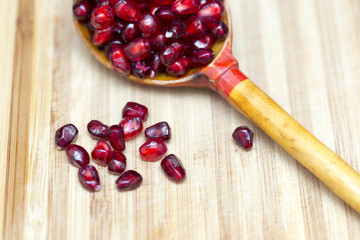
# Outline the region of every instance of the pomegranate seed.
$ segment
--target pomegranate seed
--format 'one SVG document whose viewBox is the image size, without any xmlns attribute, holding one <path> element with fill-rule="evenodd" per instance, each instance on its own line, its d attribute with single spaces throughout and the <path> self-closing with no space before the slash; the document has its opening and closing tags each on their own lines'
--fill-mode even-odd
<svg viewBox="0 0 360 240">
<path fill-rule="evenodd" d="M 84 0 L 82 1 L 76 2 L 73 6 L 73 11 L 74 15 L 77 19 L 82 21 L 86 20 L 90 18 L 93 7 L 93 3 L 92 5 L 89 1 Z"/>
<path fill-rule="evenodd" d="M 203 23 L 197 16 L 192 16 L 194 17 L 190 17 L 186 22 L 186 30 L 185 37 L 190 39 L 195 37 L 203 35 L 206 31 L 206 27 Z"/>
<path fill-rule="evenodd" d="M 215 42 L 216 40 L 214 36 L 210 34 L 206 34 L 197 39 L 193 42 L 193 47 L 197 49 L 206 48 L 211 48 Z"/>
<path fill-rule="evenodd" d="M 58 129 L 55 134 L 55 142 L 58 148 L 61 149 L 66 149 L 73 141 L 76 137 L 78 133 L 78 131 L 76 127 L 72 124 L 67 124 Z"/>
<path fill-rule="evenodd" d="M 124 131 L 122 127 L 118 125 L 112 125 L 106 132 L 106 134 L 111 145 L 115 150 L 120 151 L 124 151 L 125 149 L 125 142 Z"/>
<path fill-rule="evenodd" d="M 126 158 L 124 154 L 118 151 L 113 151 L 112 154 L 112 158 L 110 162 L 109 163 L 108 168 L 109 172 L 110 172 L 114 174 L 120 174 L 125 171 L 126 165 Z"/>
<path fill-rule="evenodd" d="M 148 12 L 153 15 L 156 15 L 157 10 L 160 9 L 161 5 L 160 7 L 159 5 L 150 3 L 149 5 L 149 9 Z"/>
<path fill-rule="evenodd" d="M 148 39 L 140 38 L 138 38 L 136 39 L 124 46 L 124 53 L 127 58 L 132 61 L 138 61 L 142 60 L 147 57 L 147 56 L 150 52 L 150 43 Z"/>
<path fill-rule="evenodd" d="M 185 179 L 185 178 L 186 175 L 185 170 L 181 162 L 174 154 L 170 154 L 161 161 L 161 166 L 166 175 L 172 180 L 176 182 L 180 182 Z"/>
<path fill-rule="evenodd" d="M 91 154 L 92 157 L 97 164 L 101 166 L 107 166 L 111 160 L 112 154 L 111 148 L 107 142 L 103 141 L 99 141 L 96 145 L 94 149 Z"/>
<path fill-rule="evenodd" d="M 154 53 L 153 56 L 153 58 L 150 64 L 151 70 L 150 77 L 153 78 L 155 77 L 156 72 L 160 72 L 163 67 L 162 63 L 160 59 L 160 57 L 158 53 Z"/>
<path fill-rule="evenodd" d="M 185 56 L 183 56 L 170 64 L 167 68 L 166 71 L 171 75 L 179 77 L 183 76 L 187 73 L 191 66 L 191 62 L 189 58 Z"/>
<path fill-rule="evenodd" d="M 99 191 L 101 190 L 100 179 L 97 171 L 95 167 L 90 165 L 86 165 L 86 166 L 81 167 L 78 172 L 78 175 L 80 182 L 87 190 L 92 191 Z"/>
<path fill-rule="evenodd" d="M 198 10 L 200 6 L 201 0 L 175 0 L 171 7 L 172 11 L 180 15 L 184 15 L 194 13 Z"/>
<path fill-rule="evenodd" d="M 162 5 L 170 5 L 176 0 L 152 0 L 156 3 Z"/>
<path fill-rule="evenodd" d="M 113 41 L 107 44 L 104 50 L 105 57 L 108 59 L 110 59 L 110 52 L 114 49 L 116 48 L 121 49 L 122 44 L 123 45 L 121 41 L 117 40 L 116 40 L 114 41 Z"/>
<path fill-rule="evenodd" d="M 167 152 L 167 148 L 165 143 L 164 142 L 161 138 L 149 138 L 139 149 L 139 150 L 141 158 L 145 161 L 150 161 L 152 162 L 157 161 Z"/>
<path fill-rule="evenodd" d="M 91 22 L 95 29 L 103 29 L 107 28 L 112 24 L 114 17 L 114 15 L 112 7 L 108 5 L 100 5 L 96 7 L 95 7 L 91 15 Z"/>
<path fill-rule="evenodd" d="M 113 28 L 115 33 L 120 34 L 121 34 L 123 30 L 124 30 L 126 25 L 125 21 L 123 21 L 119 19 L 115 19 L 112 24 Z M 114 41 L 116 41 L 115 39 Z"/>
<path fill-rule="evenodd" d="M 109 1 L 107 0 L 96 0 L 97 5 L 109 5 Z"/>
<path fill-rule="evenodd" d="M 222 3 L 217 1 L 211 1 L 201 6 L 200 10 L 197 13 L 197 15 L 202 21 L 207 22 L 220 21 L 223 16 L 225 11 L 224 7 Z"/>
<path fill-rule="evenodd" d="M 118 190 L 123 191 L 133 190 L 137 188 L 141 185 L 143 179 L 141 175 L 137 172 L 133 170 L 129 170 L 122 174 L 116 181 L 116 185 L 118 189 Z"/>
<path fill-rule="evenodd" d="M 224 22 L 220 21 L 216 22 L 213 22 L 207 23 L 207 25 L 213 35 L 220 40 L 225 40 L 228 35 L 228 31 L 229 31 L 228 27 Z"/>
<path fill-rule="evenodd" d="M 140 134 L 143 129 L 143 126 L 142 121 L 140 117 L 125 117 L 119 124 L 124 130 L 125 138 L 126 142 L 128 140 L 134 139 L 133 138 Z"/>
<path fill-rule="evenodd" d="M 112 26 L 109 27 L 104 29 L 95 29 L 92 38 L 92 43 L 97 46 L 101 46 L 105 44 L 111 40 L 114 34 L 114 32 Z"/>
<path fill-rule="evenodd" d="M 253 132 L 247 127 L 242 126 L 237 128 L 236 128 L 232 135 L 233 137 L 244 149 L 249 150 L 252 148 L 253 144 Z"/>
<path fill-rule="evenodd" d="M 138 25 L 141 31 L 146 34 L 152 34 L 156 32 L 160 29 L 160 24 L 158 18 L 150 14 L 146 13 L 144 14 L 142 14 L 138 21 Z"/>
<path fill-rule="evenodd" d="M 93 120 L 89 122 L 87 126 L 88 131 L 94 138 L 99 139 L 105 140 L 107 139 L 106 132 L 109 127 L 101 122 L 96 120 Z"/>
<path fill-rule="evenodd" d="M 127 21 L 137 21 L 140 16 L 140 8 L 139 4 L 132 0 L 119 0 L 114 6 L 115 15 L 118 17 Z"/>
<path fill-rule="evenodd" d="M 114 48 L 110 50 L 110 52 L 109 57 L 111 65 L 114 71 L 116 71 L 119 75 L 124 76 L 130 74 L 131 70 L 131 65 L 126 58 L 121 48 Z"/>
<path fill-rule="evenodd" d="M 130 23 L 126 25 L 121 34 L 121 36 L 124 42 L 129 42 L 135 39 L 135 38 L 138 34 L 138 25 L 133 23 Z"/>
<path fill-rule="evenodd" d="M 172 33 L 170 38 L 175 39 L 175 40 L 180 38 L 183 37 L 186 29 L 186 26 L 184 21 L 180 19 L 177 19 L 172 22 L 170 26 L 170 30 L 167 31 L 171 33 Z"/>
<path fill-rule="evenodd" d="M 135 102 L 128 102 L 124 107 L 122 111 L 122 114 L 123 118 L 128 117 L 139 117 L 143 120 L 141 121 L 146 121 L 146 120 L 148 116 L 148 110 L 145 106 Z"/>
<path fill-rule="evenodd" d="M 184 44 L 180 42 L 174 42 L 164 49 L 160 54 L 160 58 L 163 64 L 165 65 L 169 65 L 172 61 L 176 59 L 181 55 L 184 48 Z"/>
<path fill-rule="evenodd" d="M 164 33 L 163 32 L 159 32 L 152 35 L 152 37 L 150 39 L 151 48 L 154 50 L 159 50 L 163 49 L 166 45 L 167 41 L 167 38 L 166 38 Z"/>
<path fill-rule="evenodd" d="M 161 7 L 156 11 L 156 15 L 162 22 L 169 23 L 174 20 L 178 17 L 176 13 L 175 13 L 168 7 Z"/>
<path fill-rule="evenodd" d="M 215 55 L 215 53 L 210 49 L 195 49 L 192 53 L 191 58 L 192 66 L 195 67 L 200 67 L 204 66 L 208 64 L 214 59 Z"/>
<path fill-rule="evenodd" d="M 69 145 L 66 151 L 66 154 L 71 164 L 76 167 L 79 168 L 83 166 L 88 165 L 90 161 L 90 157 L 87 151 L 82 147 L 78 145 L 72 144 L 73 145 Z"/>
<path fill-rule="evenodd" d="M 171 137 L 170 130 L 171 130 L 167 122 L 160 122 L 156 124 L 147 128 L 145 131 L 145 136 L 148 138 L 160 138 L 164 140 L 169 140 Z"/>
</svg>

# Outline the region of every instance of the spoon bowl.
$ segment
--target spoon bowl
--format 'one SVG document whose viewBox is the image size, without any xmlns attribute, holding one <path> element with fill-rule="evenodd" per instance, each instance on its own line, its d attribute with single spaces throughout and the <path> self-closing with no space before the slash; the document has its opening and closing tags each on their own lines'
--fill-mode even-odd
<svg viewBox="0 0 360 240">
<path fill-rule="evenodd" d="M 225 14 L 223 20 L 229 27 L 229 34 L 226 40 L 215 44 L 213 50 L 216 54 L 214 60 L 205 67 L 191 70 L 188 74 L 180 78 L 175 78 L 165 74 L 156 74 L 155 79 L 149 78 L 141 79 L 129 74 L 126 78 L 142 84 L 172 87 L 188 86 L 199 87 L 207 87 L 217 92 L 236 109 L 252 121 L 305 167 L 316 176 L 336 194 L 358 212 L 360 213 L 360 175 L 340 157 L 322 143 L 309 132 L 274 101 L 252 82 L 239 70 L 237 60 L 233 57 L 231 52 L 232 42 L 232 22 L 229 8 L 225 0 Z M 74 18 L 75 26 L 82 40 L 88 49 L 97 60 L 107 68 L 111 69 L 111 65 L 105 56 L 103 51 L 91 43 L 90 38 L 90 34 L 83 24 Z"/>
</svg>

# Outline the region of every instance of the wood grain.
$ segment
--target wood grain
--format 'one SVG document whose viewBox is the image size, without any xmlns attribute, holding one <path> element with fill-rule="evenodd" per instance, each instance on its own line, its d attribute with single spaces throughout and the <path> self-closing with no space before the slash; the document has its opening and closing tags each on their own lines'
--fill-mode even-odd
<svg viewBox="0 0 360 240">
<path fill-rule="evenodd" d="M 95 61 L 87 51 L 76 34 L 71 17 L 71 1 L 17 0 L 12 1 L 0 0 L 0 71 L 1 75 L 0 108 L 0 238 L 7 239 L 271 239 L 358 239 L 360 235 L 360 216 L 336 196 L 269 138 L 211 90 L 183 88 L 175 89 L 143 86 L 118 78 Z M 287 1 L 271 0 L 246 1 L 242 0 L 228 0 L 233 14 L 234 32 L 233 51 L 243 72 L 317 137 L 359 171 L 360 155 L 360 2 L 355 0 L 330 0 L 325 3 L 320 0 Z M 120 122 L 122 105 L 131 100 L 146 104 L 151 112 L 146 126 L 162 120 L 167 120 L 173 129 L 173 138 L 169 143 L 169 152 L 179 155 L 189 175 L 183 184 L 176 185 L 166 179 L 157 163 L 144 163 L 139 158 L 137 150 L 144 140 L 142 136 L 127 144 L 128 169 L 137 169 L 144 177 L 143 186 L 134 192 L 118 193 L 114 185 L 116 177 L 109 175 L 105 169 L 98 167 L 104 190 L 95 194 L 86 192 L 78 183 L 77 170 L 69 165 L 63 152 L 56 150 L 53 141 L 54 131 L 62 125 L 71 122 L 78 126 L 80 134 L 76 142 L 90 151 L 95 143 L 86 133 L 86 124 L 91 119 L 98 119 L 110 124 Z M 251 152 L 242 151 L 231 139 L 231 133 L 238 125 L 248 125 L 255 131 L 255 145 Z"/>
</svg>

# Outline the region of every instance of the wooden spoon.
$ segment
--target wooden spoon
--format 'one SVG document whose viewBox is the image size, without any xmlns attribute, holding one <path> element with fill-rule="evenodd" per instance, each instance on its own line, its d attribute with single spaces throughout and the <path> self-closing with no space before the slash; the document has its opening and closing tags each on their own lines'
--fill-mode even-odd
<svg viewBox="0 0 360 240">
<path fill-rule="evenodd" d="M 225 41 L 216 43 L 213 48 L 216 55 L 214 61 L 204 68 L 193 70 L 183 77 L 174 79 L 174 78 L 165 74 L 157 74 L 154 79 L 147 78 L 143 80 L 132 75 L 127 76 L 128 79 L 142 84 L 172 87 L 188 86 L 199 87 L 207 87 L 217 92 L 235 108 L 253 122 L 317 177 L 336 194 L 347 203 L 360 213 L 360 175 L 341 158 L 317 139 L 267 95 L 244 75 L 239 69 L 237 60 L 233 57 L 231 52 L 232 44 L 232 24 L 229 8 L 225 3 L 226 13 L 223 20 L 229 25 L 229 36 Z M 105 57 L 104 52 L 91 43 L 89 33 L 85 26 L 74 18 L 75 26 L 79 33 L 81 38 L 89 50 L 96 59 L 107 68 L 112 69 L 109 62 Z"/>
</svg>

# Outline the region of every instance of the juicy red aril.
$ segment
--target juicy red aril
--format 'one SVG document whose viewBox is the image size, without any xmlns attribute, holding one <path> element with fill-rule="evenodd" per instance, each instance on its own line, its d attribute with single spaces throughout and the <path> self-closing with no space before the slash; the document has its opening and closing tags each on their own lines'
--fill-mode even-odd
<svg viewBox="0 0 360 240">
<path fill-rule="evenodd" d="M 131 65 L 125 56 L 121 48 L 114 48 L 110 50 L 109 57 L 110 62 L 113 69 L 116 72 L 120 75 L 123 76 L 130 74 L 131 70 Z"/>
<path fill-rule="evenodd" d="M 166 22 L 170 22 L 174 20 L 178 17 L 176 13 L 175 13 L 168 7 L 161 7 L 156 11 L 156 15 L 159 19 L 160 20 Z"/>
<path fill-rule="evenodd" d="M 229 29 L 228 28 L 228 27 L 224 22 L 220 21 L 216 22 L 211 22 L 207 23 L 207 25 L 213 35 L 220 40 L 225 40 L 228 34 Z"/>
<path fill-rule="evenodd" d="M 113 49 L 117 48 L 121 48 L 122 44 L 122 42 L 118 40 L 114 40 L 116 41 L 113 41 L 107 44 L 104 50 L 105 57 L 109 60 L 110 58 L 110 53 Z"/>
<path fill-rule="evenodd" d="M 99 141 L 96 145 L 94 149 L 91 154 L 92 157 L 97 164 L 101 166 L 106 166 L 108 165 L 110 161 L 112 156 L 112 152 L 111 148 L 107 142 L 103 141 Z"/>
<path fill-rule="evenodd" d="M 113 151 L 112 153 L 112 157 L 110 163 L 109 161 L 108 168 L 109 172 L 113 173 L 114 174 L 120 174 L 125 171 L 126 165 L 126 158 L 124 154 L 118 151 Z"/>
<path fill-rule="evenodd" d="M 247 127 L 242 126 L 237 128 L 236 128 L 232 135 L 235 140 L 245 149 L 249 150 L 252 148 L 253 144 L 253 132 Z"/>
<path fill-rule="evenodd" d="M 200 10 L 197 13 L 197 15 L 202 21 L 207 22 L 220 21 L 223 16 L 225 11 L 224 7 L 222 3 L 218 1 L 211 1 L 201 6 Z"/>
<path fill-rule="evenodd" d="M 72 143 L 76 136 L 77 136 L 78 132 L 77 128 L 72 124 L 67 124 L 58 129 L 55 134 L 55 142 L 58 148 L 61 149 L 65 149 Z"/>
<path fill-rule="evenodd" d="M 108 128 L 108 126 L 99 121 L 95 120 L 93 120 L 89 122 L 87 126 L 88 131 L 94 138 L 99 139 L 105 140 L 107 139 L 106 132 Z"/>
<path fill-rule="evenodd" d="M 194 13 L 198 10 L 200 6 L 201 0 L 175 0 L 173 4 L 171 6 L 172 11 L 180 15 L 184 15 Z"/>
<path fill-rule="evenodd" d="M 160 122 L 156 124 L 147 128 L 145 131 L 145 136 L 148 138 L 160 138 L 164 140 L 169 140 L 171 137 L 170 130 L 171 130 L 167 122 Z"/>
<path fill-rule="evenodd" d="M 87 190 L 92 191 L 99 191 L 101 190 L 100 179 L 97 171 L 95 167 L 90 165 L 88 165 L 80 168 L 78 172 L 78 175 L 80 182 Z"/>
<path fill-rule="evenodd" d="M 96 0 L 97 5 L 109 5 L 109 1 L 107 0 Z"/>
<path fill-rule="evenodd" d="M 192 46 L 197 49 L 206 48 L 211 48 L 215 42 L 216 40 L 214 36 L 210 34 L 206 34 L 195 40 L 194 41 Z"/>
<path fill-rule="evenodd" d="M 125 43 L 132 41 L 138 34 L 138 25 L 133 23 L 130 23 L 126 25 L 121 34 L 121 36 L 124 42 L 127 42 Z"/>
<path fill-rule="evenodd" d="M 112 24 L 113 28 L 115 33 L 120 34 L 121 34 L 124 29 L 126 25 L 125 21 L 123 21 L 119 19 L 115 19 Z"/>
<path fill-rule="evenodd" d="M 147 56 L 150 52 L 150 43 L 148 39 L 142 38 L 138 38 L 136 39 L 124 46 L 124 53 L 127 58 L 132 61 L 138 61 L 142 60 L 147 57 Z"/>
<path fill-rule="evenodd" d="M 112 24 L 114 17 L 114 15 L 112 7 L 108 5 L 100 5 L 96 7 L 95 7 L 91 15 L 91 22 L 95 29 L 102 29 L 107 28 Z"/>
<path fill-rule="evenodd" d="M 179 77 L 183 76 L 187 73 L 191 66 L 191 62 L 189 58 L 185 56 L 183 56 L 170 64 L 167 68 L 166 71 L 171 75 Z"/>
<path fill-rule="evenodd" d="M 92 5 L 89 1 L 85 0 L 82 0 L 84 1 L 76 2 L 73 6 L 73 12 L 75 17 L 79 20 L 83 21 L 88 19 L 89 18 L 90 18 L 93 7 L 93 3 Z"/>
<path fill-rule="evenodd" d="M 163 32 L 160 32 L 153 34 L 150 39 L 150 44 L 152 49 L 155 50 L 159 50 L 163 49 L 166 45 L 167 41 L 167 38 L 166 38 L 164 33 Z"/>
<path fill-rule="evenodd" d="M 92 38 L 92 43 L 97 46 L 101 46 L 109 42 L 112 38 L 114 34 L 114 32 L 112 26 L 107 27 L 109 28 L 101 29 L 95 29 Z"/>
<path fill-rule="evenodd" d="M 115 150 L 120 151 L 124 151 L 125 149 L 125 140 L 124 131 L 122 127 L 118 125 L 114 125 L 110 127 L 106 132 L 107 137 L 111 145 Z"/>
<path fill-rule="evenodd" d="M 135 137 L 140 134 L 143 129 L 143 126 L 142 121 L 140 117 L 125 117 L 119 124 L 123 129 L 124 130 L 125 140 L 129 140 L 134 138 Z"/>
<path fill-rule="evenodd" d="M 176 0 L 152 0 L 156 3 L 162 5 L 170 5 Z"/>
<path fill-rule="evenodd" d="M 206 65 L 211 62 L 214 58 L 215 54 L 211 49 L 195 49 L 192 53 L 191 58 L 192 66 L 195 67 L 201 67 Z"/>
<path fill-rule="evenodd" d="M 138 21 L 138 25 L 141 31 L 146 34 L 152 34 L 156 32 L 160 29 L 160 23 L 158 19 L 154 16 L 150 14 L 146 13 L 141 15 Z"/>
<path fill-rule="evenodd" d="M 143 160 L 145 161 L 149 161 L 154 162 L 152 161 L 157 161 L 167 152 L 167 148 L 165 143 L 164 142 L 161 138 L 149 138 L 139 149 L 140 155 Z"/>
<path fill-rule="evenodd" d="M 116 181 L 116 188 L 117 186 L 118 190 L 123 191 L 133 190 L 137 188 L 141 185 L 143 179 L 141 175 L 137 172 L 133 170 L 129 170 L 122 174 Z"/>
<path fill-rule="evenodd" d="M 160 54 L 160 58 L 163 64 L 165 65 L 169 65 L 172 61 L 176 59 L 181 55 L 182 51 L 184 48 L 184 44 L 180 42 L 174 42 L 171 44 L 163 50 Z"/>
<path fill-rule="evenodd" d="M 178 39 L 184 36 L 185 30 L 186 30 L 186 26 L 184 21 L 180 19 L 177 19 L 172 22 L 168 31 L 172 33 L 173 33 L 171 38 L 174 39 Z"/>
<path fill-rule="evenodd" d="M 128 117 L 139 117 L 143 120 L 141 121 L 146 121 L 146 120 L 148 116 L 148 110 L 145 106 L 135 102 L 128 102 L 124 107 L 122 111 L 122 114 L 123 118 Z"/>
<path fill-rule="evenodd" d="M 73 145 L 69 145 L 66 151 L 66 154 L 69 160 L 72 165 L 79 168 L 83 166 L 88 165 L 90 161 L 90 157 L 87 151 L 82 147 L 78 145 L 72 144 Z"/>
<path fill-rule="evenodd" d="M 127 21 L 137 21 L 140 16 L 140 8 L 139 4 L 132 0 L 119 0 L 114 6 L 114 11 L 116 16 Z"/>
<path fill-rule="evenodd" d="M 156 73 L 156 72 L 160 72 L 162 70 L 163 66 L 161 61 L 160 58 L 159 54 L 157 52 L 153 54 L 153 57 L 150 63 L 151 70 L 150 75 L 151 78 L 154 78 Z"/>
<path fill-rule="evenodd" d="M 203 35 L 206 31 L 207 30 L 205 25 L 204 24 L 197 16 L 192 16 L 194 17 L 190 17 L 186 22 L 186 28 L 185 37 L 188 38 L 195 38 L 195 37 Z"/>
<path fill-rule="evenodd" d="M 166 175 L 171 179 L 176 182 L 180 182 L 184 179 L 186 175 L 185 170 L 181 162 L 174 154 L 170 154 L 161 161 L 161 166 Z"/>
</svg>

